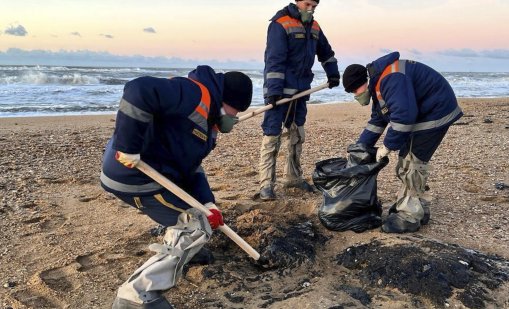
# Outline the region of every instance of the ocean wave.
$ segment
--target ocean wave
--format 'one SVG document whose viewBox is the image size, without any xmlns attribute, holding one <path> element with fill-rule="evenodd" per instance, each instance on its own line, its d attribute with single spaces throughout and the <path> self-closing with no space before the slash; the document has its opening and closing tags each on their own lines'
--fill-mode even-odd
<svg viewBox="0 0 509 309">
<path fill-rule="evenodd" d="M 118 110 L 118 104 L 113 105 L 88 105 L 84 106 L 74 105 L 59 105 L 37 106 L 20 106 L 0 107 L 0 117 L 3 115 L 14 114 L 37 113 L 61 113 L 84 112 L 112 112 Z"/>
<path fill-rule="evenodd" d="M 100 78 L 100 82 L 101 84 L 110 85 L 123 85 L 129 81 L 130 79 L 111 78 Z"/>
<path fill-rule="evenodd" d="M 78 85 L 84 85 L 99 84 L 100 80 L 98 77 L 80 74 L 81 73 L 62 74 L 58 75 L 35 71 L 24 72 L 22 75 L 0 76 L 0 84 L 29 84 L 33 85 L 50 84 Z"/>
</svg>

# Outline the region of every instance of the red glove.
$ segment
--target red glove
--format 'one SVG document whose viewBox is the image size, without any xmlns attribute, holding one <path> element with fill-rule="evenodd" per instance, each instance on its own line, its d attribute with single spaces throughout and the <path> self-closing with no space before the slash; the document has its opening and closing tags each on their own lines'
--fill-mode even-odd
<svg viewBox="0 0 509 309">
<path fill-rule="evenodd" d="M 212 229 L 216 229 L 220 226 L 224 225 L 223 217 L 220 210 L 218 209 L 216 209 L 212 208 L 214 209 L 209 209 L 211 213 L 207 218 Z"/>
</svg>

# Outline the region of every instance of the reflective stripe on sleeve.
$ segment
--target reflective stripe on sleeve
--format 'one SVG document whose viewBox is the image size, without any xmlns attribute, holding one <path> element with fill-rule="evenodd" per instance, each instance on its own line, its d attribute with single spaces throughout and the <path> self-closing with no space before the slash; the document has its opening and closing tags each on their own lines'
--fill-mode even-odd
<svg viewBox="0 0 509 309">
<path fill-rule="evenodd" d="M 112 179 L 107 176 L 101 171 L 100 179 L 103 184 L 109 188 L 119 192 L 132 193 L 144 193 L 158 190 L 163 188 L 159 183 L 153 182 L 141 185 L 130 185 L 121 183 L 116 181 Z"/>
<path fill-rule="evenodd" d="M 292 96 L 298 92 L 298 90 L 296 89 L 288 88 L 284 88 L 283 90 L 283 94 L 289 95 L 293 95 Z M 264 87 L 263 89 L 263 93 L 265 96 L 268 92 L 268 88 Z"/>
<path fill-rule="evenodd" d="M 337 63 L 337 58 L 336 58 L 333 56 L 331 57 L 325 61 L 321 63 L 323 64 L 321 65 L 325 65 L 327 63 Z"/>
<path fill-rule="evenodd" d="M 266 78 L 269 79 L 285 79 L 285 75 L 284 73 L 274 72 L 270 72 L 266 74 Z"/>
<path fill-rule="evenodd" d="M 412 132 L 425 130 L 432 129 L 440 127 L 449 123 L 462 112 L 460 107 L 457 105 L 456 109 L 447 115 L 437 120 L 430 121 L 418 123 L 411 125 L 407 125 L 391 122 L 391 125 L 394 130 L 401 132 Z"/>
<path fill-rule="evenodd" d="M 385 128 L 386 127 L 381 127 L 370 124 L 369 124 L 364 128 L 367 130 L 374 133 L 378 134 L 382 134 L 384 132 Z"/>
<path fill-rule="evenodd" d="M 293 95 L 297 93 L 298 91 L 297 89 L 285 88 L 283 90 L 283 94 L 289 95 Z"/>
<path fill-rule="evenodd" d="M 129 102 L 123 98 L 122 98 L 120 102 L 119 111 L 120 111 L 126 115 L 136 120 L 147 123 L 151 122 L 153 119 L 153 115 L 140 109 Z"/>
</svg>

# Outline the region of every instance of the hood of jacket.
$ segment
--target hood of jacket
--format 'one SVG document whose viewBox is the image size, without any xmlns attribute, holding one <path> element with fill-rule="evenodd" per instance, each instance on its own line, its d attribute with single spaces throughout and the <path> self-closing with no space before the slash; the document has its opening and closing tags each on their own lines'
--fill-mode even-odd
<svg viewBox="0 0 509 309">
<path fill-rule="evenodd" d="M 280 10 L 269 20 L 274 21 L 275 21 L 280 18 L 287 15 L 293 18 L 299 19 L 300 21 L 300 13 L 298 8 L 294 3 L 290 3 L 288 6 Z"/>
<path fill-rule="evenodd" d="M 399 52 L 393 52 L 386 55 L 370 63 L 366 66 L 368 71 L 369 77 L 369 90 L 373 93 L 377 82 L 384 69 L 389 65 L 400 58 Z"/>
<path fill-rule="evenodd" d="M 220 109 L 222 105 L 224 74 L 222 73 L 216 73 L 210 66 L 204 65 L 200 65 L 195 69 L 188 73 L 188 77 L 201 83 L 208 89 L 211 97 L 211 105 L 215 108 L 211 108 L 209 115 L 210 119 L 215 119 L 219 117 L 220 113 Z"/>
</svg>

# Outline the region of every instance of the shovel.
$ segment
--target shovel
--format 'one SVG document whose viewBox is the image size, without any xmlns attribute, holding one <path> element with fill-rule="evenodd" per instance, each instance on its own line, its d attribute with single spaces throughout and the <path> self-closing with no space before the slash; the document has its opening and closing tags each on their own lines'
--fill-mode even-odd
<svg viewBox="0 0 509 309">
<path fill-rule="evenodd" d="M 208 208 L 207 208 L 194 198 L 171 181 L 147 164 L 141 160 L 135 166 L 141 171 L 187 203 L 194 208 L 198 209 L 207 216 L 211 215 L 211 213 Z M 244 240 L 230 228 L 225 224 L 217 228 L 224 233 L 255 260 L 258 261 L 261 255 Z"/>
<path fill-rule="evenodd" d="M 293 97 L 289 98 L 285 98 L 278 101 L 274 104 L 279 105 L 284 104 L 294 100 L 305 96 L 323 89 L 328 88 L 328 83 L 324 83 L 324 84 L 296 94 Z M 246 120 L 264 112 L 273 108 L 274 107 L 270 104 L 265 106 L 239 117 L 238 122 L 240 122 Z"/>
</svg>

